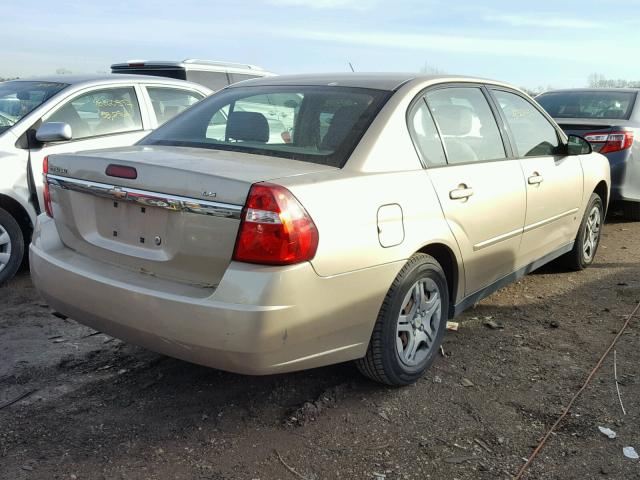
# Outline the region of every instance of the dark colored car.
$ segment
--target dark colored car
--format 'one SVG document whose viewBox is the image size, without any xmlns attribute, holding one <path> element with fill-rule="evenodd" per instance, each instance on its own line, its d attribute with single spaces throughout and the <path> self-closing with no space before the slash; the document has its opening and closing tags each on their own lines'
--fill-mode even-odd
<svg viewBox="0 0 640 480">
<path fill-rule="evenodd" d="M 611 164 L 611 201 L 621 207 L 626 217 L 630 219 L 640 221 L 640 137 L 640 102 L 636 102 L 639 89 L 573 89 L 549 91 L 536 97 L 541 106 L 550 114 L 567 134 L 579 135 L 590 142 L 594 150 L 606 156 Z"/>
</svg>

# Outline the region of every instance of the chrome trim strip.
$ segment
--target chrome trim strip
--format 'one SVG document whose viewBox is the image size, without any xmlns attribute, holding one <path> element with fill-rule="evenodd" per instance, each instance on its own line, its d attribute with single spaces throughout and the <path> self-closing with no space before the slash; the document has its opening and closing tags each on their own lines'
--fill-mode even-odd
<svg viewBox="0 0 640 480">
<path fill-rule="evenodd" d="M 241 217 L 242 206 L 238 205 L 209 201 L 130 188 L 49 174 L 47 174 L 47 183 L 52 186 L 67 190 L 76 191 L 110 199 L 116 201 L 124 201 L 174 211 L 182 211 L 190 213 L 237 219 Z"/>
<path fill-rule="evenodd" d="M 490 246 L 518 235 L 518 234 L 525 233 L 560 219 L 578 212 L 578 207 L 546 219 L 524 227 L 492 238 L 474 245 L 472 250 L 476 251 Z"/>
<path fill-rule="evenodd" d="M 492 238 L 474 245 L 472 250 L 476 251 L 490 246 L 505 240 L 507 240 L 516 236 L 522 234 L 523 230 L 524 229 L 520 228 Z"/>
<path fill-rule="evenodd" d="M 565 212 L 546 219 L 524 227 L 524 233 L 528 232 L 537 228 L 545 225 L 567 216 L 571 215 L 579 211 L 577 207 L 573 209 Z"/>
</svg>

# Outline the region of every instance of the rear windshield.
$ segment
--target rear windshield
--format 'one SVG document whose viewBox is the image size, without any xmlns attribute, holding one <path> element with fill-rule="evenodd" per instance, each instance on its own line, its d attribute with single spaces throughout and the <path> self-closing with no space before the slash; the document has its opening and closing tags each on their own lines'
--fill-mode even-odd
<svg viewBox="0 0 640 480">
<path fill-rule="evenodd" d="M 358 88 L 318 86 L 294 87 L 256 86 L 228 88 L 204 100 L 158 129 L 139 143 L 146 145 L 165 145 L 195 147 L 222 150 L 230 150 L 255 154 L 281 157 L 320 164 L 342 167 L 353 149 L 391 93 L 386 91 Z"/>
<path fill-rule="evenodd" d="M 8 81 L 0 83 L 0 134 L 10 128 L 22 118 L 62 90 L 68 86 L 68 84 L 53 82 L 25 81 Z"/>
<path fill-rule="evenodd" d="M 554 118 L 592 118 L 615 119 L 629 119 L 635 99 L 636 94 L 632 92 L 602 91 L 578 91 L 574 92 L 549 92 L 535 98 L 546 111 Z"/>
</svg>

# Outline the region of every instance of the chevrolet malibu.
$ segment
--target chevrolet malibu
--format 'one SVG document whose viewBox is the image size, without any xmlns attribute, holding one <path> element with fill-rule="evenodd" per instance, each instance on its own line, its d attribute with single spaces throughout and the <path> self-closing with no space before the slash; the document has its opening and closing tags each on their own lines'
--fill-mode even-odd
<svg viewBox="0 0 640 480">
<path fill-rule="evenodd" d="M 228 87 L 186 111 L 132 147 L 82 154 L 49 156 L 44 163 L 46 213 L 39 216 L 31 248 L 32 277 L 39 291 L 55 310 L 96 329 L 171 356 L 220 369 L 247 374 L 268 374 L 298 370 L 352 360 L 367 377 L 393 386 L 415 382 L 434 360 L 444 335 L 447 320 L 508 283 L 556 258 L 578 271 L 594 261 L 609 196 L 609 162 L 580 137 L 567 136 L 541 108 L 524 93 L 503 83 L 462 77 L 424 77 L 394 74 L 340 74 L 262 78 Z"/>
</svg>

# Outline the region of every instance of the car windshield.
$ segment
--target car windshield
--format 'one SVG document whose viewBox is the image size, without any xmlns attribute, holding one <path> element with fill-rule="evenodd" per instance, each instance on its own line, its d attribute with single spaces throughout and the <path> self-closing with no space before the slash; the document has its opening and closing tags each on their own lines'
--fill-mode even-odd
<svg viewBox="0 0 640 480">
<path fill-rule="evenodd" d="M 360 88 L 317 86 L 257 86 L 226 89 L 204 100 L 158 129 L 139 143 L 146 145 L 161 145 L 182 146 L 237 151 L 255 154 L 281 157 L 339 167 L 343 166 L 351 152 L 391 93 L 386 91 Z"/>
<path fill-rule="evenodd" d="M 536 99 L 545 110 L 554 118 L 592 118 L 615 119 L 629 119 L 634 102 L 636 94 L 632 92 L 608 91 L 575 91 L 573 92 L 551 92 L 540 95 Z"/>
<path fill-rule="evenodd" d="M 0 83 L 0 134 L 8 129 L 29 113 L 59 92 L 68 86 L 68 84 L 53 82 L 25 81 L 7 81 Z"/>
</svg>

